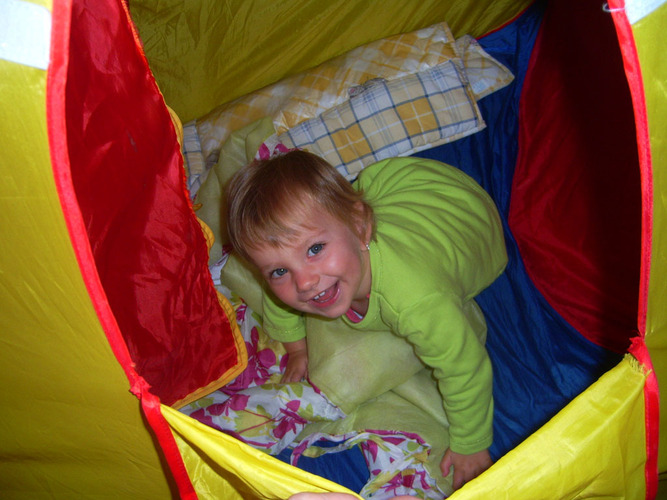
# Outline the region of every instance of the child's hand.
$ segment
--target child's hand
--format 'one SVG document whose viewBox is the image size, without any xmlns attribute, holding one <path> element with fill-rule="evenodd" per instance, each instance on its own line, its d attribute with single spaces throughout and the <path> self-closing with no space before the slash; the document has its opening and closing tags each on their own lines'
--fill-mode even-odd
<svg viewBox="0 0 667 500">
<path fill-rule="evenodd" d="M 289 353 L 289 356 L 285 371 L 281 380 L 282 383 L 300 382 L 302 380 L 307 376 L 308 359 L 307 352 L 298 352 L 296 353 Z"/>
<path fill-rule="evenodd" d="M 306 340 L 303 339 L 295 342 L 285 343 L 284 344 L 286 351 L 289 357 L 287 363 L 281 382 L 284 383 L 299 382 L 307 376 L 308 360 L 308 354 Z"/>
<path fill-rule="evenodd" d="M 467 455 L 456 453 L 448 449 L 445 454 L 441 462 L 440 467 L 444 478 L 449 474 L 450 467 L 454 466 L 453 489 L 457 490 L 467 482 L 475 478 L 491 466 L 492 462 L 488 450 L 484 450 L 473 454 Z"/>
</svg>

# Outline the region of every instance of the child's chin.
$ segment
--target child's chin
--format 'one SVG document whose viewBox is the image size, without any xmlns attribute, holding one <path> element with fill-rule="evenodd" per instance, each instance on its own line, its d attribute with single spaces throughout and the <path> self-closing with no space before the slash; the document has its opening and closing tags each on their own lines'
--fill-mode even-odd
<svg viewBox="0 0 667 500">
<path fill-rule="evenodd" d="M 343 315 L 341 314 L 337 314 L 325 311 L 314 310 L 310 310 L 310 314 L 316 316 L 329 319 L 335 319 Z"/>
<path fill-rule="evenodd" d="M 344 315 L 346 311 L 340 311 L 341 307 L 329 308 L 319 308 L 316 306 L 312 306 L 307 312 L 312 315 L 321 317 L 329 319 L 335 319 L 340 317 Z"/>
</svg>

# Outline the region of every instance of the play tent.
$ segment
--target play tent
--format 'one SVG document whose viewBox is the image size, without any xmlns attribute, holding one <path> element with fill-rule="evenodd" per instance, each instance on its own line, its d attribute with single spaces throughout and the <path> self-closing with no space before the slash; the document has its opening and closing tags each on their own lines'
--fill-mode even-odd
<svg viewBox="0 0 667 500">
<path fill-rule="evenodd" d="M 4 498 L 107 496 L 134 498 L 285 498 L 297 491 L 341 491 L 341 486 L 282 463 L 172 409 L 234 378 L 243 368 L 246 355 L 228 303 L 217 294 L 210 281 L 206 233 L 201 230 L 185 188 L 178 134 L 165 101 L 185 123 L 217 106 L 369 42 L 446 20 L 455 33 L 481 37 L 516 20 L 532 2 L 274 2 L 208 2 L 89 0 L 42 2 L 0 0 L 0 66 L 2 237 L 0 241 L 2 413 L 0 489 Z M 658 42 L 667 14 L 662 1 L 553 2 L 547 3 L 522 90 L 516 171 L 522 180 L 513 184 L 510 222 L 527 269 L 540 292 L 589 342 L 625 356 L 543 426 L 503 456 L 484 475 L 453 495 L 457 498 L 544 498 L 655 497 L 666 454 L 659 444 L 659 384 L 667 369 L 663 345 L 667 336 L 665 235 L 667 231 L 666 181 L 660 167 L 665 154 L 665 67 Z M 593 205 L 609 217 L 595 220 L 585 216 Z"/>
</svg>

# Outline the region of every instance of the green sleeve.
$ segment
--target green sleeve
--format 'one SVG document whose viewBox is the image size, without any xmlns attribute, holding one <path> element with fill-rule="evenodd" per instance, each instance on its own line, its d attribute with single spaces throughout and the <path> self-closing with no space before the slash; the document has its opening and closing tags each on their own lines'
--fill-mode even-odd
<svg viewBox="0 0 667 500">
<path fill-rule="evenodd" d="M 416 353 L 425 364 L 432 368 L 450 425 L 450 450 L 463 454 L 471 454 L 488 448 L 492 442 L 493 401 L 492 396 L 492 366 L 484 345 L 486 326 L 481 310 L 473 300 L 464 303 L 455 295 L 442 295 L 438 294 L 419 301 L 416 305 L 402 312 L 399 319 L 398 334 L 406 338 L 414 347 Z"/>
<path fill-rule="evenodd" d="M 263 326 L 267 334 L 273 339 L 282 342 L 292 342 L 303 339 L 306 335 L 305 322 L 303 314 L 283 304 L 271 293 L 265 290 L 263 296 L 263 309 L 262 313 L 263 319 Z"/>
</svg>

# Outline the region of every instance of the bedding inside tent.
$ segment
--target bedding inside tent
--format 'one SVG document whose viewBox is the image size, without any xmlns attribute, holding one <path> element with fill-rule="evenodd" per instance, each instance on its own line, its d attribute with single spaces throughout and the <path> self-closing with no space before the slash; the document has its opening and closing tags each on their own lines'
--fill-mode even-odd
<svg viewBox="0 0 667 500">
<path fill-rule="evenodd" d="M 199 198 L 214 191 L 229 157 L 203 157 L 204 175 L 194 177 L 188 141 L 204 130 L 196 126 L 223 104 L 376 41 L 446 21 L 457 38 L 470 32 L 484 50 L 513 74 L 513 81 L 474 101 L 483 125 L 434 147 L 413 147 L 400 152 L 447 162 L 470 174 L 491 194 L 503 218 L 509 263 L 503 275 L 477 297 L 488 324 L 487 346 L 494 367 L 494 467 L 453 495 L 474 498 L 500 490 L 515 498 L 594 496 L 654 497 L 657 485 L 657 386 L 644 339 L 648 330 L 664 333 L 660 316 L 650 316 L 660 289 L 648 287 L 648 272 L 661 273 L 661 264 L 650 266 L 651 174 L 646 123 L 638 120 L 637 80 L 625 77 L 636 53 L 618 51 L 617 29 L 629 44 L 624 6 L 610 1 L 610 10 L 574 2 L 423 3 L 407 12 L 401 2 L 387 4 L 380 15 L 367 5 L 309 2 L 291 19 L 282 20 L 286 5 L 258 2 L 198 8 L 168 1 L 158 11 L 149 2 L 89 1 L 54 2 L 48 85 L 41 70 L 0 59 L 12 81 L 42 81 L 48 120 L 37 121 L 36 130 L 48 131 L 49 183 L 32 188 L 55 193 L 64 216 L 48 238 L 72 243 L 62 260 L 82 282 L 57 286 L 54 269 L 43 272 L 54 298 L 70 287 L 78 293 L 43 308 L 66 333 L 58 341 L 83 355 L 66 358 L 72 371 L 84 361 L 88 334 L 102 340 L 98 377 L 121 368 L 144 413 L 127 418 L 129 428 L 151 429 L 136 442 L 159 450 L 160 456 L 145 458 L 151 475 L 160 477 L 162 459 L 167 485 L 153 486 L 156 498 L 168 490 L 185 498 L 285 498 L 298 491 L 361 491 L 371 475 L 382 499 L 401 492 L 440 496 L 433 482 L 415 486 L 415 465 L 424 467 L 429 443 L 408 428 L 346 428 L 340 414 L 319 422 L 302 422 L 291 430 L 300 448 L 285 447 L 276 455 L 285 462 L 310 449 L 296 464 L 316 476 L 280 462 L 215 429 L 214 415 L 230 410 L 214 398 L 246 384 L 251 368 L 280 369 L 280 350 L 268 361 L 256 344 L 262 320 L 247 307 L 255 284 L 240 266 L 241 290 L 226 282 L 224 265 L 218 291 L 214 286 L 223 236 L 213 209 Z M 396 442 L 396 430 L 423 447 L 391 475 L 370 474 L 361 450 Z M 67 382 L 47 381 L 59 393 L 77 392 L 97 410 L 132 415 L 131 403 L 93 391 L 100 379 L 81 375 Z M 418 372 L 397 389 L 379 393 L 365 409 L 411 407 L 416 389 L 428 385 Z M 38 460 L 52 491 L 115 489 L 114 480 L 76 484 L 77 466 L 55 483 L 49 461 Z M 218 146 L 222 152 L 239 151 L 246 161 L 257 153 L 257 138 L 244 129 Z M 132 443 L 115 444 L 112 431 L 101 446 L 124 448 L 113 463 L 132 462 Z M 3 313 L 4 331 L 30 332 L 17 314 Z M 7 246 L 4 259 L 24 270 L 33 262 Z M 84 429 L 100 425 L 73 411 L 60 417 Z M 83 297 L 86 323 L 63 319 L 76 310 L 74 297 Z M 326 453 L 343 431 L 355 431 L 342 452 Z M 11 137 L 3 139 L 13 158 L 30 158 L 30 148 L 15 147 Z M 6 284 L 13 291 L 36 282 L 32 271 Z M 11 304 L 31 318 L 21 291 L 15 291 Z M 249 382 L 264 384 L 279 373 L 270 371 Z M 26 420 L 20 398 L 12 422 Z M 11 445 L 4 457 L 25 454 L 20 445 Z M 16 366 L 14 350 L 5 355 L 7 369 Z M 25 400 L 41 397 L 36 385 L 25 393 Z M 434 418 L 421 401 L 421 422 Z M 25 2 L 8 0 L 13 16 Z M 200 63 L 208 57 L 223 58 L 222 65 Z M 227 55 L 220 52 L 240 44 L 244 47 Z M 36 217 L 28 235 L 41 229 Z M 24 424 L 10 426 L 20 436 Z M 144 491 L 141 476 L 134 491 Z M 20 221 L 16 208 L 5 207 Z M 8 186 L 4 200 L 14 199 Z"/>
</svg>

